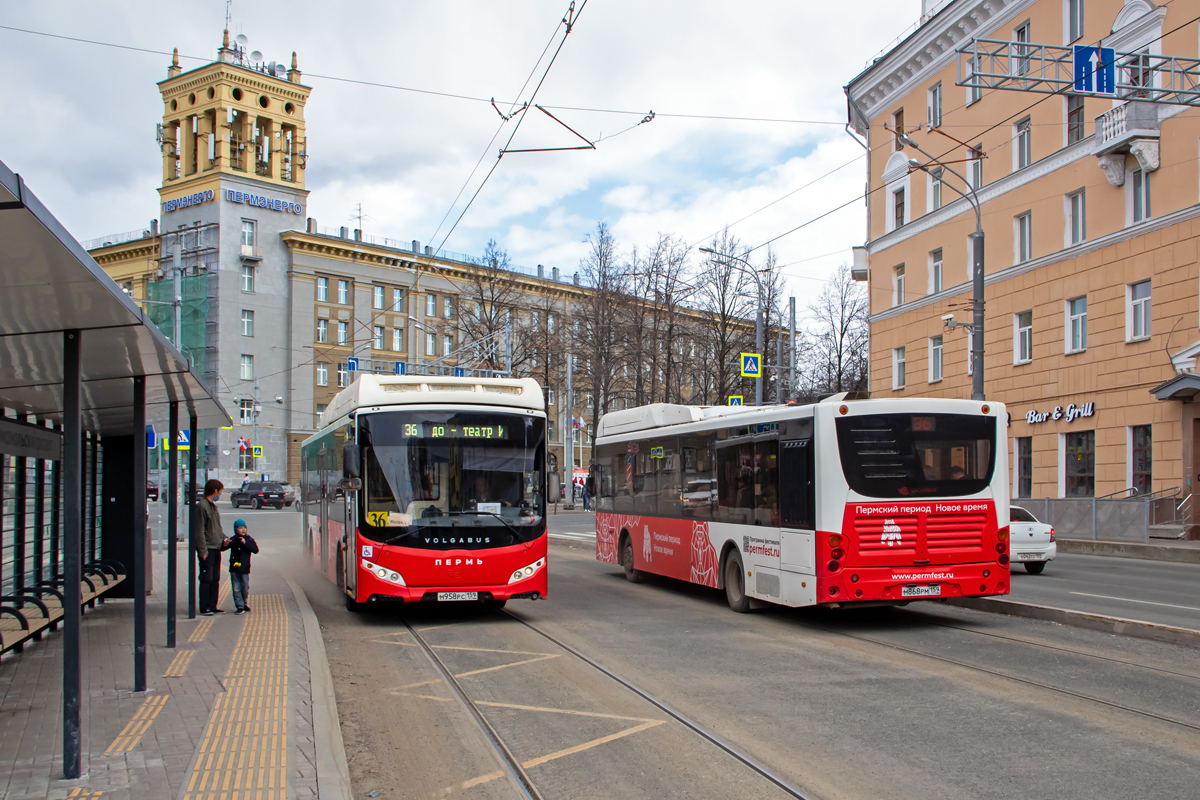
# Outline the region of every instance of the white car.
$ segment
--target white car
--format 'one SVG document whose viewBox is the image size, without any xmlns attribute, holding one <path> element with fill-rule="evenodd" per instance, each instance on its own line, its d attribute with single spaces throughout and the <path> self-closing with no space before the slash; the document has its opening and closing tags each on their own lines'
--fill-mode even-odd
<svg viewBox="0 0 1200 800">
<path fill-rule="evenodd" d="M 1055 540 L 1055 532 L 1052 526 L 1038 521 L 1030 512 L 1020 506 L 1010 506 L 1010 560 L 1013 565 L 1021 563 L 1030 574 L 1041 574 L 1048 562 L 1056 557 L 1057 547 Z"/>
</svg>

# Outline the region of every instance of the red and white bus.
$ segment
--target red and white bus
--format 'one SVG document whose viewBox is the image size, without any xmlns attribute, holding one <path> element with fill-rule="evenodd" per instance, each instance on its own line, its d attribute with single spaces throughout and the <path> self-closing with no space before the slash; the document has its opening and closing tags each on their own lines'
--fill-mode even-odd
<svg viewBox="0 0 1200 800">
<path fill-rule="evenodd" d="M 347 607 L 357 611 L 363 604 L 384 601 L 421 602 L 476 601 L 499 605 L 516 598 L 538 599 L 547 596 L 547 541 L 545 511 L 546 418 L 541 387 L 532 379 L 362 375 L 333 399 L 325 413 L 331 422 L 301 445 L 304 543 L 315 567 L 344 590 Z"/>
<path fill-rule="evenodd" d="M 1007 413 L 1003 404 L 947 399 L 894 399 L 849 401 L 837 396 L 809 406 L 695 407 L 660 404 L 609 413 L 599 423 L 592 477 L 597 494 L 597 559 L 622 566 L 631 582 L 648 572 L 724 590 L 734 611 L 748 610 L 751 599 L 790 606 L 905 603 L 913 599 L 1007 594 L 1010 586 L 1005 436 Z"/>
</svg>

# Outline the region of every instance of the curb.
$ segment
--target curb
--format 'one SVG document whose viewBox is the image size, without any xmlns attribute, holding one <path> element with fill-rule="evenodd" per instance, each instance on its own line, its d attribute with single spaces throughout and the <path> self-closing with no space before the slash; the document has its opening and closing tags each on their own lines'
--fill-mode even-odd
<svg viewBox="0 0 1200 800">
<path fill-rule="evenodd" d="M 353 800 L 347 760 L 341 731 L 332 679 L 319 623 L 303 590 L 290 578 L 285 578 L 297 600 L 303 619 L 310 671 L 313 723 L 315 743 L 318 798 L 322 800 Z"/>
<path fill-rule="evenodd" d="M 948 605 L 1013 616 L 1044 620 L 1113 634 L 1158 641 L 1187 647 L 1200 649 L 1200 631 L 1155 623 L 1045 606 L 991 598 L 969 598 L 947 598 L 944 602 Z"/>
<path fill-rule="evenodd" d="M 1061 537 L 1057 538 L 1058 552 L 1116 557 L 1184 563 L 1200 564 L 1200 547 L 1113 542 L 1072 539 L 1065 539 Z"/>
</svg>

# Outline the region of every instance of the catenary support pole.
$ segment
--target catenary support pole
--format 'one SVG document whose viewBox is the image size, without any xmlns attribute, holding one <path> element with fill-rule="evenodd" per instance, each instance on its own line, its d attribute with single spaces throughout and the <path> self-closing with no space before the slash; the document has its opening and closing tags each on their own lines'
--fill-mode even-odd
<svg viewBox="0 0 1200 800">
<path fill-rule="evenodd" d="M 790 351 L 789 362 L 789 389 L 788 400 L 795 399 L 797 393 L 796 372 L 796 298 L 793 296 L 789 298 L 789 347 Z"/>
<path fill-rule="evenodd" d="M 137 375 L 133 380 L 133 409 L 135 440 L 133 450 L 133 539 L 134 555 L 133 559 L 134 641 L 134 692 L 141 692 L 146 690 L 146 572 L 149 567 L 146 556 L 146 500 L 147 450 L 142 441 L 145 435 L 145 378 Z"/>
<path fill-rule="evenodd" d="M 756 353 L 759 354 L 759 377 L 755 379 L 756 406 L 761 406 L 763 398 L 762 383 L 762 377 L 763 369 L 762 358 L 764 345 L 763 316 L 763 312 L 761 308 L 757 311 L 756 330 Z"/>
<path fill-rule="evenodd" d="M 566 396 L 564 401 L 565 411 L 564 415 L 566 424 L 564 442 L 566 494 L 564 508 L 569 509 L 574 509 L 574 484 L 573 480 L 574 464 L 573 433 L 574 421 L 573 410 L 573 375 L 571 354 L 568 352 L 566 356 Z"/>
<path fill-rule="evenodd" d="M 985 290 L 984 279 L 984 234 L 980 228 L 972 235 L 973 253 L 973 291 L 972 358 L 973 366 L 972 399 L 981 401 L 986 399 L 984 384 L 984 339 L 985 311 L 984 294 Z"/>
<path fill-rule="evenodd" d="M 63 773 L 66 780 L 76 780 L 81 775 L 81 676 L 80 651 L 82 510 L 77 501 L 82 488 L 82 452 L 80 356 L 81 330 L 64 331 L 63 393 L 63 497 L 68 498 L 63 504 L 63 587 L 64 597 L 63 664 Z"/>
<path fill-rule="evenodd" d="M 775 384 L 775 403 L 779 404 L 784 402 L 783 386 L 783 379 L 784 375 L 783 368 L 783 329 L 781 324 L 777 328 L 777 334 L 775 364 L 774 372 Z"/>
<path fill-rule="evenodd" d="M 169 489 L 167 537 L 167 577 L 166 618 L 167 648 L 176 647 L 176 604 L 177 582 L 177 550 L 179 478 L 177 442 L 178 438 L 179 418 L 178 401 L 169 403 L 169 415 L 168 434 L 171 444 L 168 457 L 169 471 L 168 485 Z"/>
<path fill-rule="evenodd" d="M 190 503 L 186 506 L 189 511 L 189 520 L 186 550 L 188 563 L 188 619 L 196 619 L 196 596 L 197 562 L 191 546 L 195 532 L 199 524 L 198 515 L 197 486 L 197 449 L 198 420 L 194 413 L 190 417 L 190 440 L 191 444 L 188 455 L 189 461 L 188 496 Z"/>
</svg>

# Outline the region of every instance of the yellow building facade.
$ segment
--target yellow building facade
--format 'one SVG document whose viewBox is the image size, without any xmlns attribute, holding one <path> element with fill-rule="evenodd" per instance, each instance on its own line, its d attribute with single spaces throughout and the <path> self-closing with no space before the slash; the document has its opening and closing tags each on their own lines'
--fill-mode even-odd
<svg viewBox="0 0 1200 800">
<path fill-rule="evenodd" d="M 1008 438 L 1014 498 L 1068 497 L 1161 492 L 1185 500 L 1200 479 L 1200 426 L 1191 400 L 1200 390 L 1192 373 L 1200 342 L 1197 253 L 1200 224 L 1200 111 L 1187 106 L 1071 94 L 1046 94 L 955 85 L 973 65 L 955 49 L 974 38 L 1059 46 L 1098 45 L 1141 56 L 1117 64 L 1122 79 L 1162 80 L 1147 67 L 1155 55 L 1197 58 L 1197 30 L 1184 24 L 1200 14 L 1200 2 L 1180 0 L 1165 7 L 1140 0 L 954 0 L 932 13 L 914 33 L 872 63 L 847 86 L 851 126 L 868 145 L 868 242 L 856 259 L 856 277 L 868 281 L 870 296 L 870 388 L 873 396 L 971 397 L 971 245 L 977 219 L 971 205 L 955 189 L 978 198 L 986 241 L 985 391 L 988 399 L 1005 402 L 1011 415 Z M 929 158 L 896 136 L 897 129 L 910 138 Z M 1035 64 L 1013 64 L 1012 69 L 1037 69 Z"/>
</svg>

